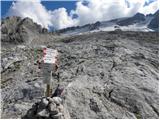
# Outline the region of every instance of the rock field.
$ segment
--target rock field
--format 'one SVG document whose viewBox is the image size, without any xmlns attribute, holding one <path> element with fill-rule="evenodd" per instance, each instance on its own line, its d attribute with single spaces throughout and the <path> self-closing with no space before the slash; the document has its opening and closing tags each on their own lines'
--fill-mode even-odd
<svg viewBox="0 0 160 120">
<path fill-rule="evenodd" d="M 125 32 L 121 31 L 101 32 L 88 33 L 72 36 L 56 35 L 53 33 L 45 33 L 41 31 L 36 33 L 31 38 L 27 39 L 22 35 L 25 39 L 17 42 L 15 36 L 13 42 L 2 36 L 6 36 L 10 34 L 2 31 L 1 62 L 1 86 L 2 108 L 2 118 L 21 118 L 26 115 L 27 111 L 44 96 L 45 85 L 43 83 L 43 79 L 42 72 L 35 63 L 36 60 L 34 50 L 38 51 L 36 55 L 42 56 L 41 50 L 44 46 L 57 49 L 60 55 L 60 67 L 58 71 L 60 79 L 54 78 L 52 86 L 54 91 L 57 86 L 58 82 L 65 87 L 64 96 L 64 106 L 69 113 L 70 118 L 88 118 L 93 119 L 102 118 L 120 118 L 118 119 L 127 118 L 159 118 L 159 55 L 158 57 L 159 49 L 158 33 L 154 32 Z M 23 28 L 27 30 L 26 34 L 35 33 L 29 31 L 30 27 L 25 27 L 26 23 Z"/>
</svg>

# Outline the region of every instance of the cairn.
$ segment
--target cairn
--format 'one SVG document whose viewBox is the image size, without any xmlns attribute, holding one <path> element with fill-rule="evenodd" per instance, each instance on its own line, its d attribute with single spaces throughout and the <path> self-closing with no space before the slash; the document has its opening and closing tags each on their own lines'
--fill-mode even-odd
<svg viewBox="0 0 160 120">
<path fill-rule="evenodd" d="M 64 110 L 64 107 L 62 103 L 62 99 L 59 97 L 52 97 L 54 98 L 49 97 L 45 97 L 43 98 L 38 102 L 33 105 L 31 109 L 28 110 L 26 115 L 22 118 L 29 119 L 67 119 L 71 118 L 69 116 L 68 110 L 67 112 L 65 108 Z"/>
</svg>

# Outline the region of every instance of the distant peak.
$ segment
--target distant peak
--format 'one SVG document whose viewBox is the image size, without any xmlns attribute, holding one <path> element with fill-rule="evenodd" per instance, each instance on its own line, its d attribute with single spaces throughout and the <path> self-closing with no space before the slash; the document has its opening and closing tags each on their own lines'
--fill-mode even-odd
<svg viewBox="0 0 160 120">
<path fill-rule="evenodd" d="M 159 15 L 159 10 L 158 10 L 153 14 L 155 15 Z"/>
<path fill-rule="evenodd" d="M 138 14 L 137 12 L 134 16 L 140 17 L 141 16 L 146 16 L 143 14 L 138 12 Z"/>
</svg>

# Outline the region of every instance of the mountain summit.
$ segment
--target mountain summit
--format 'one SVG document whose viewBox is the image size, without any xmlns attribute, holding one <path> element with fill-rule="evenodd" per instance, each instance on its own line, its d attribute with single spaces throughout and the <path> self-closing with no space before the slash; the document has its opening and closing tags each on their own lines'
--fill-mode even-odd
<svg viewBox="0 0 160 120">
<path fill-rule="evenodd" d="M 132 17 L 128 18 L 127 18 L 123 20 L 118 21 L 117 24 L 120 26 L 126 26 L 136 24 L 142 22 L 146 20 L 145 15 L 140 13 L 138 13 Z"/>
</svg>

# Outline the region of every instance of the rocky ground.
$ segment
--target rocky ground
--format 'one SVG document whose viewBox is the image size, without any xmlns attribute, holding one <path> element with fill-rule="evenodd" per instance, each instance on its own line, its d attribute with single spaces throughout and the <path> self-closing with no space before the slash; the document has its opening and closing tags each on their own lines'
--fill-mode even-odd
<svg viewBox="0 0 160 120">
<path fill-rule="evenodd" d="M 37 59 L 35 55 L 34 51 L 36 48 L 38 56 L 42 56 L 41 50 L 44 46 L 57 49 L 60 55 L 59 82 L 61 85 L 65 86 L 64 99 L 65 108 L 67 109 L 71 118 L 102 118 L 155 118 L 159 118 L 159 94 L 158 90 L 159 78 L 158 71 L 159 73 L 159 59 L 158 54 L 159 50 L 158 41 L 158 33 L 150 32 L 133 32 L 113 31 L 111 32 L 101 32 L 89 33 L 73 36 L 64 36 L 54 35 L 51 33 L 37 33 L 28 40 L 26 39 L 22 42 L 11 43 L 3 39 L 1 49 L 1 75 L 2 111 L 2 118 L 22 118 L 32 106 L 36 102 L 40 100 L 44 95 L 45 86 L 43 83 L 43 78 L 41 70 L 38 69 L 38 65 L 34 63 Z M 55 89 L 58 83 L 57 78 L 54 78 L 52 88 Z"/>
</svg>

